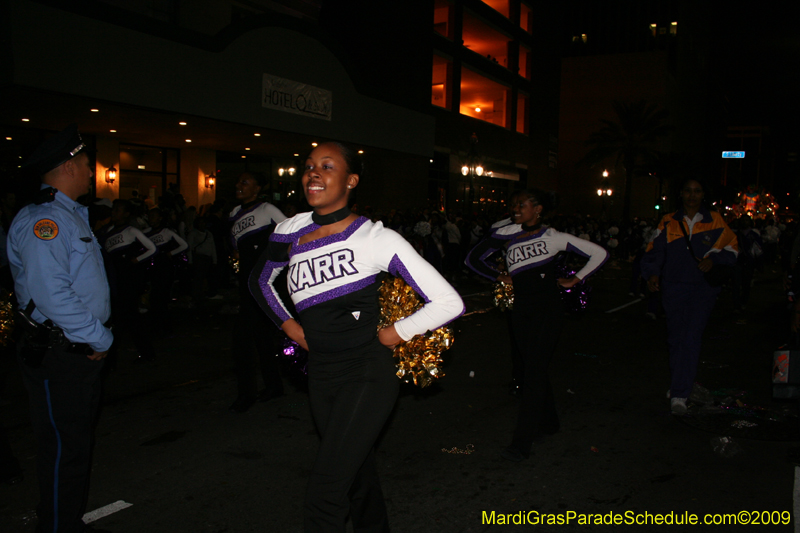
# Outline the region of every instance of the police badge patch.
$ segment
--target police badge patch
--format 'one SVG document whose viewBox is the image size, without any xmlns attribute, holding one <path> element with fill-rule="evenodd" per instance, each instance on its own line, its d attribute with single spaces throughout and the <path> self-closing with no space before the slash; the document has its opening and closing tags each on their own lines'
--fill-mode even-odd
<svg viewBox="0 0 800 533">
<path fill-rule="evenodd" d="M 57 224 L 53 220 L 47 219 L 42 219 L 35 224 L 33 229 L 34 233 L 39 239 L 46 240 L 53 240 L 58 234 L 59 230 Z"/>
</svg>

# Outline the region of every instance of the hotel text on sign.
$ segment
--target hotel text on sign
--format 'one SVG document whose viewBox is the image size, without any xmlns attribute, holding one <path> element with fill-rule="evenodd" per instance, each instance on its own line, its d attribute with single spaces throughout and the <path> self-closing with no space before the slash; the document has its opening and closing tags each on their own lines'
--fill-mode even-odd
<svg viewBox="0 0 800 533">
<path fill-rule="evenodd" d="M 330 121 L 332 108 L 332 92 L 298 82 L 281 78 L 267 74 L 263 74 L 262 107 L 303 115 Z"/>
</svg>

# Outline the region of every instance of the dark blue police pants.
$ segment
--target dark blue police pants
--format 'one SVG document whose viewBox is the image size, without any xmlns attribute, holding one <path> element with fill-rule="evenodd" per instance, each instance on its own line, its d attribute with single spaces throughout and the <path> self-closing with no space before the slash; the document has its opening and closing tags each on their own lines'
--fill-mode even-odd
<svg viewBox="0 0 800 533">
<path fill-rule="evenodd" d="M 39 482 L 40 500 L 37 509 L 38 520 L 37 533 L 75 533 L 84 531 L 82 517 L 85 512 L 88 493 L 94 430 L 101 394 L 101 373 L 104 361 L 92 361 L 85 355 L 68 353 L 59 348 L 48 350 L 39 368 L 33 368 L 20 361 L 24 382 L 29 394 L 32 425 L 37 441 L 37 473 Z"/>
</svg>

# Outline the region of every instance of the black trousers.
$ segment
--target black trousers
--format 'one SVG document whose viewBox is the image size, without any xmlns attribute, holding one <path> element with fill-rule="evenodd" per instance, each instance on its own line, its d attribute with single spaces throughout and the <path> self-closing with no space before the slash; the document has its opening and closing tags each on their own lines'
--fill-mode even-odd
<svg viewBox="0 0 800 533">
<path fill-rule="evenodd" d="M 356 353 L 323 354 L 311 353 L 309 359 L 309 397 L 313 416 L 321 437 L 320 447 L 310 476 L 305 505 L 305 532 L 344 532 L 348 513 L 351 517 L 354 533 L 389 532 L 387 513 L 375 465 L 374 447 L 381 431 L 393 409 L 399 392 L 399 379 L 395 376 L 396 368 L 390 351 L 376 340 Z"/>
<path fill-rule="evenodd" d="M 275 347 L 275 337 L 277 333 L 277 329 L 258 306 L 252 296 L 248 294 L 242 294 L 239 313 L 233 331 L 233 338 L 232 343 L 235 373 L 237 378 L 238 397 L 253 400 L 258 396 L 258 372 L 259 366 L 267 395 L 277 395 L 283 393 L 283 387 Z"/>
<path fill-rule="evenodd" d="M 563 307 L 559 299 L 554 299 L 548 304 L 539 301 L 535 310 L 515 305 L 512 317 L 514 337 L 522 359 L 524 382 L 517 422 L 511 445 L 526 455 L 530 452 L 533 441 L 540 436 L 557 432 L 560 426 L 548 372 L 563 326 Z"/>
<path fill-rule="evenodd" d="M 150 272 L 151 289 L 150 294 L 150 312 L 152 315 L 152 329 L 167 333 L 171 331 L 171 320 L 168 307 L 171 296 L 171 292 L 175 277 L 175 269 L 170 259 L 160 257 L 153 265 Z"/>
<path fill-rule="evenodd" d="M 142 359 L 151 360 L 155 358 L 155 352 L 152 342 L 150 329 L 145 318 L 139 311 L 139 305 L 144 286 L 143 272 L 135 266 L 118 262 L 114 264 L 116 269 L 116 289 L 112 294 L 111 302 L 112 306 L 112 315 L 116 329 L 115 333 L 116 337 L 114 349 L 118 348 L 118 342 L 121 334 L 128 335 Z M 112 357 L 116 358 L 116 352 Z"/>
<path fill-rule="evenodd" d="M 86 355 L 68 353 L 59 348 L 48 350 L 39 368 L 32 368 L 19 359 L 24 382 L 29 395 L 32 425 L 37 441 L 37 471 L 40 499 L 37 509 L 38 520 L 37 533 L 69 533 L 82 532 L 85 525 L 82 520 L 88 495 L 94 428 L 99 408 L 103 361 L 91 361 Z M 20 341 L 20 350 L 24 350 L 24 341 Z"/>
</svg>

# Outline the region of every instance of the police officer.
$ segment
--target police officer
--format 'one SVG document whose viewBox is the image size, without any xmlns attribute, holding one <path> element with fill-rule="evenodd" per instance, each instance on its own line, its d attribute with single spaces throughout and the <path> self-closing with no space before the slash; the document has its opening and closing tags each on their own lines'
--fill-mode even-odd
<svg viewBox="0 0 800 533">
<path fill-rule="evenodd" d="M 89 530 L 82 520 L 87 501 L 93 431 L 100 399 L 101 369 L 114 337 L 107 324 L 111 314 L 109 288 L 99 245 L 88 224 L 88 209 L 75 201 L 90 190 L 93 174 L 86 148 L 74 124 L 38 146 L 24 167 L 41 177 L 42 183 L 36 202 L 23 208 L 12 222 L 8 239 L 8 255 L 20 308 L 30 321 L 25 328 L 18 349 L 24 382 L 29 394 L 32 424 L 38 443 L 37 461 L 40 495 L 37 532 L 74 533 Z"/>
</svg>

